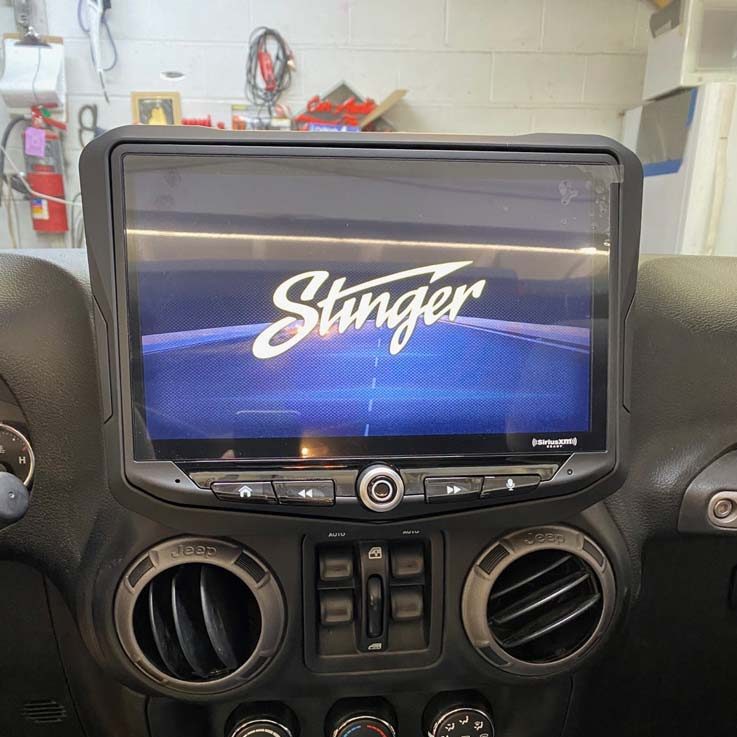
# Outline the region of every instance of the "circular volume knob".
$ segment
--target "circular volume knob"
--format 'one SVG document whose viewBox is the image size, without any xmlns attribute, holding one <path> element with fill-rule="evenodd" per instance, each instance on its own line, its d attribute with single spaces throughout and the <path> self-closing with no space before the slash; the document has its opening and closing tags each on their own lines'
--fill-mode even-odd
<svg viewBox="0 0 737 737">
<path fill-rule="evenodd" d="M 365 701 L 352 701 L 339 702 L 331 711 L 327 722 L 326 737 L 396 737 L 396 718 L 391 707 L 381 699 L 374 699 Z"/>
<path fill-rule="evenodd" d="M 432 700 L 426 709 L 423 721 L 423 731 L 426 737 L 494 737 L 494 727 L 491 711 L 485 701 L 475 694 L 460 694 L 456 695 L 441 695 Z"/>
<path fill-rule="evenodd" d="M 385 512 L 395 508 L 402 501 L 404 494 L 404 481 L 397 471 L 384 464 L 375 464 L 364 469 L 359 475 L 357 481 L 358 494 L 362 503 L 367 509 L 377 512 Z"/>
<path fill-rule="evenodd" d="M 240 708 L 234 713 L 229 721 L 229 726 L 226 732 L 227 737 L 298 737 L 299 731 L 297 719 L 291 711 L 283 706 L 275 704 L 271 705 L 244 707 Z"/>
</svg>

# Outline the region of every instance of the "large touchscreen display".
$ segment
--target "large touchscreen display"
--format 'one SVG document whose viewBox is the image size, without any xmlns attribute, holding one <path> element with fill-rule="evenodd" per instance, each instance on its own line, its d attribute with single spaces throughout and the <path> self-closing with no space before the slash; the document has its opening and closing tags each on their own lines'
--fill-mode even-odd
<svg viewBox="0 0 737 737">
<path fill-rule="evenodd" d="M 604 449 L 608 271 L 612 221 L 614 168 L 592 163 L 305 156 L 149 155 L 130 153 L 123 157 L 124 216 L 135 457 L 139 459 L 290 459 L 554 452 Z"/>
</svg>

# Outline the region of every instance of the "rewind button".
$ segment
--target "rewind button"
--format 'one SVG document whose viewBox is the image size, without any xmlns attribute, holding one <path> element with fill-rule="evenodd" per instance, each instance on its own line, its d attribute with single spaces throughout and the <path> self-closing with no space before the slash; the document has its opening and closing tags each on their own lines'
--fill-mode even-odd
<svg viewBox="0 0 737 737">
<path fill-rule="evenodd" d="M 308 506 L 318 506 L 333 505 L 335 501 L 335 494 L 333 481 L 327 480 L 306 480 L 302 481 L 275 481 L 274 485 L 279 503 L 284 504 Z"/>
<path fill-rule="evenodd" d="M 483 478 L 479 477 L 436 477 L 425 479 L 425 498 L 427 503 L 435 503 L 469 501 L 478 498 L 481 490 Z"/>
</svg>

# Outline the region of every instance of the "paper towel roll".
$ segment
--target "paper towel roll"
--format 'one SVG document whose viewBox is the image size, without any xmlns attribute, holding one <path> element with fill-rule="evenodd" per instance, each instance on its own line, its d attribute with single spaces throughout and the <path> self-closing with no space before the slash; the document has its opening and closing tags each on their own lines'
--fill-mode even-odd
<svg viewBox="0 0 737 737">
<path fill-rule="evenodd" d="M 64 55 L 63 43 L 52 43 L 47 46 L 21 45 L 16 39 L 5 37 L 3 41 L 5 65 L 3 74 L 0 80 L 0 92 L 8 108 L 20 108 L 27 109 L 36 104 L 60 107 L 64 105 L 65 88 Z"/>
</svg>

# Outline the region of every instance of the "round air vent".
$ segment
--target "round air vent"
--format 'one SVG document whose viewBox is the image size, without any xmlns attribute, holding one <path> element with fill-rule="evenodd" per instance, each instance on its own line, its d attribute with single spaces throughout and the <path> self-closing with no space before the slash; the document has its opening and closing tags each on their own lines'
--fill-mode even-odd
<svg viewBox="0 0 737 737">
<path fill-rule="evenodd" d="M 165 542 L 148 551 L 131 565 L 119 587 L 115 604 L 115 620 L 120 640 L 127 655 L 140 670 L 163 685 L 187 692 L 218 692 L 236 687 L 252 677 L 266 665 L 281 642 L 285 620 L 283 598 L 276 580 L 263 563 L 239 546 L 216 540 L 197 538 L 180 538 Z"/>
<path fill-rule="evenodd" d="M 576 664 L 595 644 L 605 632 L 613 614 L 615 599 L 615 583 L 610 564 L 600 548 L 587 535 L 567 527 L 551 526 L 520 531 L 509 535 L 488 548 L 477 560 L 466 581 L 462 603 L 462 615 L 467 635 L 476 649 L 495 666 L 512 673 L 523 675 L 545 675 L 562 671 Z"/>
</svg>

